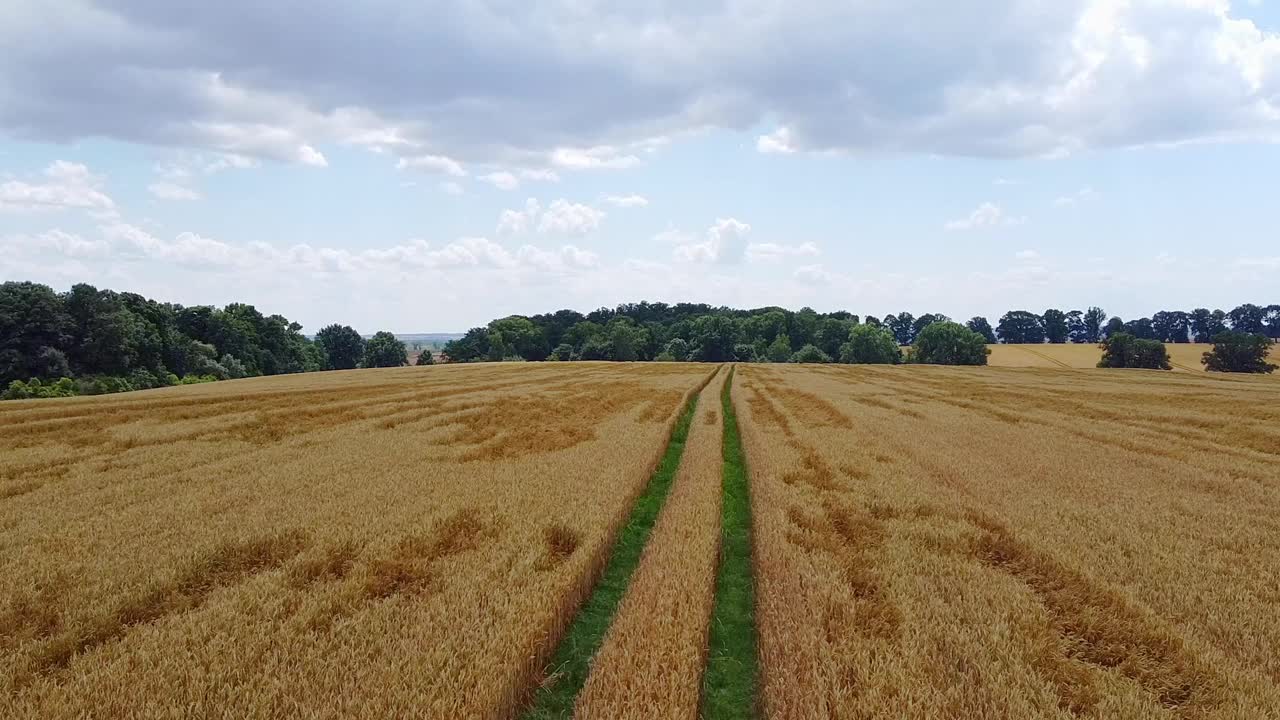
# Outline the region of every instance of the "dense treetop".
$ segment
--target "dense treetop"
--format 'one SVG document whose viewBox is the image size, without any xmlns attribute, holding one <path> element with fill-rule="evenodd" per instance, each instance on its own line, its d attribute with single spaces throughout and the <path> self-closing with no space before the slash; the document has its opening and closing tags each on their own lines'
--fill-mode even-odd
<svg viewBox="0 0 1280 720">
<path fill-rule="evenodd" d="M 112 392 L 194 382 L 354 367 L 366 358 L 365 341 L 352 328 L 341 326 L 326 327 L 314 342 L 302 334 L 302 326 L 279 315 L 265 315 L 250 304 L 233 303 L 222 308 L 161 303 L 136 294 L 100 289 L 79 283 L 63 294 L 31 281 L 0 283 L 0 390 L 7 391 L 11 383 L 41 378 L 38 392 L 16 387 L 10 397 Z M 376 353 L 370 356 L 378 365 L 393 364 L 405 354 L 401 343 L 398 350 L 380 335 Z M 75 379 L 52 390 L 59 378 Z"/>
</svg>

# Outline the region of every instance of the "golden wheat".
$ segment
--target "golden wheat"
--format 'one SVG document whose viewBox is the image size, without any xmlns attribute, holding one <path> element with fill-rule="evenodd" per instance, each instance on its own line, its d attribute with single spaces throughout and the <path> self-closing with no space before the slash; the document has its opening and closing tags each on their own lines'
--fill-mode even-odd
<svg viewBox="0 0 1280 720">
<path fill-rule="evenodd" d="M 0 717 L 508 717 L 516 710 L 602 563 L 609 543 L 658 459 L 683 401 L 713 369 L 681 364 L 630 365 L 578 364 L 447 366 L 266 378 L 98 398 L 6 403 L 0 410 Z"/>
<path fill-rule="evenodd" d="M 702 673 L 707 651 L 708 625 L 712 611 L 720 527 L 722 420 L 718 401 L 728 372 L 722 370 L 701 394 L 675 482 L 643 553 L 641 561 L 602 646 L 593 661 L 592 670 L 576 704 L 575 718 L 625 718 L 698 718 Z"/>
<path fill-rule="evenodd" d="M 733 389 L 752 478 L 763 707 L 771 718 L 1280 718 L 1280 575 L 1280 386 L 1265 379 L 1134 371 L 746 366 Z"/>
<path fill-rule="evenodd" d="M 1017 367 L 1091 369 L 1096 368 L 1103 352 L 1096 344 L 998 344 L 988 346 L 991 351 L 987 364 L 994 367 Z M 1205 352 L 1212 349 L 1212 345 L 1196 343 L 1166 343 L 1173 372 L 1205 372 L 1202 357 Z M 1280 376 L 1269 376 L 1275 379 Z"/>
</svg>

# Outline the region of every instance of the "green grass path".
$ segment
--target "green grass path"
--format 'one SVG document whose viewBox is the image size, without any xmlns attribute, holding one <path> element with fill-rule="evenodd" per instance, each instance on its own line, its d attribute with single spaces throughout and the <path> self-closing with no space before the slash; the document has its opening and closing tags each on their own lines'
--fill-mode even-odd
<svg viewBox="0 0 1280 720">
<path fill-rule="evenodd" d="M 707 720 L 756 718 L 756 689 L 758 673 L 751 552 L 751 526 L 749 487 L 737 421 L 730 395 L 733 373 L 732 369 L 721 393 L 723 421 L 723 455 L 720 565 L 717 573 L 715 603 L 711 621 L 709 654 L 703 680 L 702 717 Z"/>
</svg>

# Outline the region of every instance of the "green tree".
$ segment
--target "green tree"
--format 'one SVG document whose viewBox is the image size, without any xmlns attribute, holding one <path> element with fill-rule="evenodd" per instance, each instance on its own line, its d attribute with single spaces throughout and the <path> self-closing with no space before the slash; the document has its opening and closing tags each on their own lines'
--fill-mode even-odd
<svg viewBox="0 0 1280 720">
<path fill-rule="evenodd" d="M 775 363 L 788 362 L 792 356 L 793 352 L 788 336 L 784 334 L 779 334 L 770 344 L 767 349 L 766 355 L 769 362 Z"/>
<path fill-rule="evenodd" d="M 433 365 L 435 363 L 431 347 L 423 347 L 416 359 L 416 365 L 419 366 Z"/>
<path fill-rule="evenodd" d="M 883 323 L 884 327 L 890 331 L 894 336 L 899 345 L 909 345 L 914 338 L 914 326 L 915 320 L 912 314 L 907 312 L 896 315 L 890 314 L 885 317 Z"/>
<path fill-rule="evenodd" d="M 487 359 L 490 351 L 490 338 L 488 328 L 478 327 L 469 329 L 462 337 L 447 342 L 443 349 L 443 353 L 450 362 L 475 362 Z M 316 338 L 318 343 L 320 338 Z"/>
<path fill-rule="evenodd" d="M 976 316 L 966 323 L 966 326 L 972 331 L 982 335 L 987 344 L 997 344 L 997 339 L 995 333 L 986 317 Z"/>
<path fill-rule="evenodd" d="M 913 363 L 947 365 L 986 365 L 989 352 L 984 337 L 962 325 L 952 322 L 935 322 L 922 329 L 908 353 L 907 362 Z"/>
<path fill-rule="evenodd" d="M 1043 343 L 1045 339 L 1045 332 L 1041 318 L 1033 313 L 1021 310 L 1007 312 L 1002 316 L 996 330 L 1001 342 L 1007 344 L 1036 344 Z"/>
<path fill-rule="evenodd" d="M 137 319 L 120 302 L 115 293 L 100 290 L 88 284 L 76 284 L 63 297 L 63 305 L 70 320 L 69 332 L 72 337 L 70 360 L 78 374 L 125 375 L 138 364 L 138 345 L 141 333 Z"/>
<path fill-rule="evenodd" d="M 42 347 L 37 355 L 36 365 L 40 370 L 40 375 L 47 378 L 69 378 L 72 374 L 69 362 L 65 354 L 60 349 L 49 347 Z"/>
<path fill-rule="evenodd" d="M 513 354 L 530 361 L 541 361 L 550 353 L 546 337 L 543 331 L 528 318 L 523 316 L 515 315 L 492 321 L 488 327 L 492 343 L 496 337 L 501 336 L 504 352 L 499 360 Z M 491 347 L 490 358 L 494 354 Z"/>
<path fill-rule="evenodd" d="M 1155 340 L 1157 337 L 1154 325 L 1151 319 L 1143 317 L 1136 320 L 1132 320 L 1124 323 L 1124 332 L 1133 336 L 1138 339 Z"/>
<path fill-rule="evenodd" d="M 1266 315 L 1266 309 L 1251 303 L 1246 303 L 1231 310 L 1227 315 L 1230 322 L 1231 330 L 1235 332 L 1253 334 L 1264 334 Z"/>
<path fill-rule="evenodd" d="M 703 362 L 724 362 L 733 360 L 738 335 L 736 324 L 732 318 L 721 315 L 706 315 L 695 320 L 692 340 L 693 352 L 691 358 Z"/>
<path fill-rule="evenodd" d="M 818 324 L 814 344 L 826 353 L 834 357 L 838 355 L 841 345 L 848 340 L 850 331 L 857 324 L 846 319 L 827 317 L 820 320 Z"/>
<path fill-rule="evenodd" d="M 791 315 L 789 336 L 790 342 L 793 347 L 801 346 L 815 342 L 820 321 L 818 314 L 808 306 Z"/>
<path fill-rule="evenodd" d="M 218 362 L 217 351 L 212 345 L 195 340 L 189 340 L 183 359 L 186 374 L 197 376 L 212 376 L 219 380 L 229 379 L 227 369 Z"/>
<path fill-rule="evenodd" d="M 248 377 L 251 373 L 244 363 L 237 358 L 229 354 L 225 354 L 218 360 L 218 364 L 223 370 L 223 379 L 238 379 Z"/>
<path fill-rule="evenodd" d="M 1108 319 L 1104 309 L 1092 305 L 1082 315 L 1080 321 L 1079 336 L 1074 340 L 1077 342 L 1096 343 L 1100 342 L 1104 334 L 1104 325 Z"/>
<path fill-rule="evenodd" d="M 1280 340 L 1280 304 L 1273 304 L 1265 307 L 1265 334 L 1270 338 L 1274 340 Z"/>
<path fill-rule="evenodd" d="M 488 345 L 488 349 L 484 359 L 490 362 L 501 362 L 505 360 L 520 357 L 516 352 L 515 346 L 509 342 L 501 331 L 493 331 L 491 328 L 487 333 Z"/>
<path fill-rule="evenodd" d="M 1226 315 L 1222 310 L 1211 311 L 1205 308 L 1197 308 L 1190 313 L 1189 323 L 1194 342 L 1199 343 L 1210 343 L 1213 337 L 1227 330 Z"/>
<path fill-rule="evenodd" d="M 603 326 L 591 321 L 584 320 L 576 323 L 567 330 L 562 337 L 562 341 L 571 345 L 575 348 L 581 348 L 584 343 L 590 338 L 601 335 L 606 331 Z"/>
<path fill-rule="evenodd" d="M 404 343 L 392 333 L 387 331 L 378 331 L 364 345 L 363 366 L 367 368 L 375 368 L 398 367 L 408 365 L 407 353 Z"/>
<path fill-rule="evenodd" d="M 1047 309 L 1040 318 L 1044 331 L 1045 337 L 1049 343 L 1058 344 L 1066 343 L 1069 337 L 1069 325 L 1067 315 L 1058 309 Z"/>
<path fill-rule="evenodd" d="M 669 341 L 665 347 L 664 352 L 672 361 L 683 362 L 689 360 L 689 347 L 687 342 L 683 338 L 677 337 Z"/>
<path fill-rule="evenodd" d="M 1273 343 L 1263 335 L 1230 331 L 1219 333 L 1212 338 L 1213 348 L 1202 356 L 1207 370 L 1217 372 L 1260 373 L 1270 373 L 1277 369 L 1277 365 L 1266 361 Z"/>
<path fill-rule="evenodd" d="M 1103 355 L 1097 366 L 1101 368 L 1138 368 L 1168 370 L 1172 369 L 1164 343 L 1155 340 L 1136 338 L 1128 333 L 1120 332 L 1108 336 L 1100 345 Z"/>
<path fill-rule="evenodd" d="M 579 359 L 586 360 L 605 361 L 614 360 L 614 347 L 612 342 L 605 334 L 600 334 L 589 337 L 583 344 L 579 351 Z"/>
<path fill-rule="evenodd" d="M 778 334 L 787 333 L 788 313 L 779 309 L 774 308 L 761 311 L 746 318 L 742 324 L 743 340 L 761 346 L 765 347 L 776 338 Z"/>
<path fill-rule="evenodd" d="M 352 327 L 343 325 L 332 324 L 323 328 L 316 334 L 315 341 L 325 357 L 325 370 L 352 369 L 358 366 L 364 353 L 364 340 Z"/>
<path fill-rule="evenodd" d="M 612 321 L 609 326 L 608 336 L 613 348 L 613 359 L 617 361 L 630 362 L 641 360 L 640 352 L 645 343 L 646 332 L 643 328 L 637 327 L 630 319 L 623 318 Z"/>
<path fill-rule="evenodd" d="M 748 363 L 758 362 L 758 357 L 754 346 L 748 343 L 738 343 L 734 349 L 734 361 Z"/>
<path fill-rule="evenodd" d="M 832 362 L 831 357 L 817 347 L 811 344 L 807 344 L 795 353 L 789 358 L 789 362 L 794 363 L 828 363 Z"/>
<path fill-rule="evenodd" d="M 1167 343 L 1185 343 L 1189 342 L 1190 322 L 1190 314 L 1180 311 L 1161 311 L 1154 314 L 1151 319 L 1155 338 Z"/>
<path fill-rule="evenodd" d="M 839 356 L 840 362 L 854 364 L 898 364 L 901 360 L 901 352 L 896 340 L 888 330 L 866 324 L 855 326 L 850 332 L 849 341 L 841 346 Z"/>
<path fill-rule="evenodd" d="M 1119 317 L 1111 317 L 1107 322 L 1104 328 L 1102 339 L 1109 337 L 1116 334 L 1125 332 L 1125 322 Z"/>
<path fill-rule="evenodd" d="M 581 313 L 571 310 L 565 309 L 549 314 L 531 316 L 530 320 L 543 330 L 548 347 L 556 347 L 565 342 L 571 342 L 564 339 L 565 334 L 570 327 L 586 319 Z"/>
<path fill-rule="evenodd" d="M 946 315 L 940 314 L 926 313 L 915 320 L 912 325 L 911 332 L 912 342 L 926 328 L 934 323 L 943 322 L 950 322 L 950 318 Z"/>
<path fill-rule="evenodd" d="M 45 348 L 60 349 L 64 346 L 69 322 L 60 297 L 47 286 L 29 282 L 6 282 L 0 285 L 0 384 L 7 384 L 13 380 L 49 375 L 51 370 L 43 361 Z"/>
</svg>

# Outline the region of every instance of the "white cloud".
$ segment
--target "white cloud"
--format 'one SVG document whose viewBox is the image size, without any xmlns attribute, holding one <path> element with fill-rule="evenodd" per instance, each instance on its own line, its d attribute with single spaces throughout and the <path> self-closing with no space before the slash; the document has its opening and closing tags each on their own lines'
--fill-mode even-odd
<svg viewBox="0 0 1280 720">
<path fill-rule="evenodd" d="M 1036 250 L 1026 249 L 1015 253 L 1015 258 L 1019 260 L 1028 261 L 1040 259 L 1040 255 Z"/>
<path fill-rule="evenodd" d="M 769 134 L 757 137 L 757 148 L 758 152 L 769 154 L 790 154 L 796 152 L 796 148 L 792 142 L 790 129 L 782 127 Z"/>
<path fill-rule="evenodd" d="M 746 236 L 751 232 L 751 226 L 734 218 L 720 218 L 707 230 L 705 241 L 677 246 L 674 251 L 675 259 L 682 262 L 732 264 L 740 262 L 744 259 L 747 247 Z"/>
<path fill-rule="evenodd" d="M 547 169 L 524 169 L 520 171 L 520 178 L 533 181 L 556 182 L 560 182 L 560 176 L 554 171 Z"/>
<path fill-rule="evenodd" d="M 673 228 L 669 228 L 654 235 L 652 239 L 655 243 L 676 245 L 693 243 L 697 241 L 697 234 Z"/>
<path fill-rule="evenodd" d="M 229 169 L 249 169 L 258 167 L 261 164 L 255 159 L 241 155 L 223 153 L 218 155 L 204 164 L 202 169 L 205 174 L 211 175 Z"/>
<path fill-rule="evenodd" d="M 804 283 L 819 285 L 823 285 L 830 284 L 834 278 L 832 274 L 824 269 L 823 265 L 817 264 L 798 267 L 793 273 L 793 277 L 797 280 Z"/>
<path fill-rule="evenodd" d="M 533 226 L 541 210 L 540 203 L 534 198 L 528 198 L 523 209 L 519 210 L 509 209 L 503 210 L 499 217 L 496 230 L 498 234 L 517 234 L 525 232 Z"/>
<path fill-rule="evenodd" d="M 621 195 L 609 195 L 605 197 L 604 201 L 609 204 L 621 208 L 625 208 L 646 207 L 649 203 L 648 199 L 643 196 L 637 194 Z"/>
<path fill-rule="evenodd" d="M 519 180 L 516 176 L 509 172 L 503 171 L 499 171 L 477 177 L 480 180 L 490 184 L 499 189 L 507 191 L 513 190 L 519 187 Z"/>
<path fill-rule="evenodd" d="M 559 272 L 568 269 L 588 269 L 597 267 L 599 262 L 598 256 L 594 253 L 584 250 L 572 245 L 563 246 L 558 252 L 545 250 L 529 245 L 524 245 L 516 253 L 517 261 L 521 264 L 546 272 Z"/>
<path fill-rule="evenodd" d="M 820 249 L 812 242 L 805 242 L 795 245 L 791 245 L 772 243 L 752 243 L 747 246 L 746 255 L 751 262 L 776 262 L 789 257 L 804 257 L 820 255 Z"/>
<path fill-rule="evenodd" d="M 439 189 L 449 195 L 457 196 L 465 193 L 465 190 L 461 184 L 453 181 L 444 181 L 439 184 Z"/>
<path fill-rule="evenodd" d="M 1096 192 L 1090 187 L 1086 186 L 1075 193 L 1070 195 L 1058 196 L 1053 203 L 1055 207 L 1072 207 L 1095 196 Z"/>
<path fill-rule="evenodd" d="M 589 251 L 584 250 L 572 245 L 567 245 L 561 248 L 561 257 L 566 264 L 571 266 L 583 268 L 593 268 L 599 266 L 599 258 L 597 254 Z"/>
<path fill-rule="evenodd" d="M 303 243 L 285 247 L 259 242 L 243 244 L 231 243 L 186 231 L 166 240 L 138 226 L 122 222 L 112 222 L 98 227 L 101 238 L 90 240 L 57 229 L 31 237 L 26 235 L 0 237 L 0 249 L 44 253 L 61 257 L 159 262 L 203 272 L 263 272 L 341 274 L 372 279 L 381 273 L 412 272 L 416 270 L 530 270 L 564 272 L 598 267 L 599 259 L 595 253 L 570 244 L 553 251 L 526 244 L 513 251 L 484 237 L 465 237 L 439 246 L 417 238 L 396 245 L 353 251 L 341 248 L 317 247 Z"/>
<path fill-rule="evenodd" d="M 183 265 L 202 266 L 252 266 L 254 259 L 252 253 L 248 250 L 190 232 L 181 232 L 171 241 L 161 239 L 134 225 L 118 222 L 100 227 L 100 231 L 113 248 L 130 255 L 168 261 Z"/>
<path fill-rule="evenodd" d="M 1236 266 L 1244 269 L 1267 270 L 1280 270 L 1280 256 L 1262 257 L 1240 258 L 1235 262 Z"/>
<path fill-rule="evenodd" d="M 558 148 L 551 153 L 551 162 L 556 166 L 575 170 L 605 168 L 612 169 L 621 169 L 634 167 L 642 163 L 636 155 L 624 154 L 617 147 L 604 145 L 587 148 L 574 148 L 564 147 Z"/>
<path fill-rule="evenodd" d="M 749 13 L 727 0 L 654 7 L 560 2 L 495 10 L 483 4 L 459 3 L 426 14 L 409 0 L 313 6 L 302 17 L 250 0 L 229 0 L 179 12 L 153 2 L 79 0 L 53 14 L 16 6 L 4 16 L 5 63 L 0 68 L 0 131 L 55 142 L 98 136 L 168 147 L 191 147 L 322 167 L 324 144 L 350 145 L 382 152 L 441 154 L 490 165 L 552 157 L 559 168 L 626 167 L 653 148 L 642 141 L 718 128 L 740 130 L 766 123 L 779 129 L 756 141 L 762 151 L 869 149 L 943 155 L 1044 156 L 1090 148 L 1265 139 L 1280 136 L 1280 35 L 1262 29 L 1226 0 L 1065 0 L 1049 4 L 1020 0 L 989 0 L 981 10 L 923 0 L 884 4 L 759 0 Z M 334 45 L 323 40 L 360 27 L 363 42 Z M 419 72 L 442 66 L 458 72 Z"/>
<path fill-rule="evenodd" d="M 457 177 L 465 177 L 467 173 L 462 164 L 451 158 L 439 155 L 423 155 L 412 157 L 401 157 L 397 163 L 397 169 L 411 169 L 442 173 Z"/>
<path fill-rule="evenodd" d="M 0 210 L 25 211 L 79 209 L 104 213 L 114 213 L 115 202 L 101 190 L 102 179 L 91 174 L 85 165 L 58 160 L 46 168 L 43 174 L 46 179 L 42 181 L 28 182 L 12 180 L 0 184 Z"/>
<path fill-rule="evenodd" d="M 1018 225 L 1022 224 L 1027 220 L 1023 217 L 1008 216 L 1000 206 L 990 202 L 984 202 L 971 212 L 968 217 L 945 222 L 944 228 L 949 231 L 966 231 Z"/>
<path fill-rule="evenodd" d="M 29 254 L 35 252 L 46 252 L 70 258 L 99 258 L 107 256 L 110 248 L 109 243 L 102 239 L 85 240 L 82 236 L 56 229 L 33 235 L 14 235 L 0 237 L 0 247 L 4 254 Z"/>
<path fill-rule="evenodd" d="M 328 162 L 324 155 L 310 145 L 303 145 L 298 148 L 296 161 L 301 164 L 316 167 L 328 167 Z"/>
<path fill-rule="evenodd" d="M 261 164 L 257 159 L 241 155 L 226 153 L 193 153 L 184 151 L 175 153 L 168 161 L 156 164 L 154 170 L 163 180 L 178 183 L 185 183 L 198 174 L 213 175 L 227 170 L 256 168 Z"/>
<path fill-rule="evenodd" d="M 564 199 L 558 199 L 550 204 L 542 215 L 538 225 L 538 232 L 545 233 L 585 234 L 598 228 L 606 213 L 582 204 L 571 203 Z"/>
<path fill-rule="evenodd" d="M 498 234 L 519 234 L 534 229 L 540 234 L 555 233 L 582 235 L 593 231 L 599 227 L 606 213 L 586 205 L 570 202 L 562 198 L 554 201 L 544 209 L 536 199 L 528 198 L 523 209 L 508 209 L 501 212 L 497 225 Z"/>
<path fill-rule="evenodd" d="M 167 182 L 161 182 L 148 185 L 148 191 L 157 198 L 165 200 L 183 200 L 187 201 L 200 199 L 202 197 L 200 193 L 190 188 L 175 183 Z"/>
</svg>

